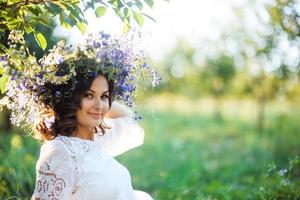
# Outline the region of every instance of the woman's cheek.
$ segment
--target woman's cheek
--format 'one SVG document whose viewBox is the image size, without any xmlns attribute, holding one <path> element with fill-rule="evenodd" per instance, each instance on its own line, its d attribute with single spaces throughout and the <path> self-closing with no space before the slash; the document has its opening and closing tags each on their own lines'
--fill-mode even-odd
<svg viewBox="0 0 300 200">
<path fill-rule="evenodd" d="M 96 106 L 96 101 L 92 100 L 86 100 L 85 105 L 86 108 L 88 109 L 92 108 Z"/>
<path fill-rule="evenodd" d="M 107 100 L 105 103 L 104 111 L 106 114 L 109 110 L 109 102 Z"/>
</svg>

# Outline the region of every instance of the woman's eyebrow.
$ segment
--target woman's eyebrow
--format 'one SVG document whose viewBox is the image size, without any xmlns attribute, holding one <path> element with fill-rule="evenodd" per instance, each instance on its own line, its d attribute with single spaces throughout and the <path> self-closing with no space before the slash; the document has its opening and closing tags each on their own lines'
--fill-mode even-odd
<svg viewBox="0 0 300 200">
<path fill-rule="evenodd" d="M 91 93 L 96 93 L 94 90 L 90 89 L 87 90 L 93 92 Z M 109 91 L 105 91 L 101 94 L 105 94 L 110 92 Z"/>
<path fill-rule="evenodd" d="M 97 93 L 91 89 L 89 89 L 87 90 L 92 92 L 93 93 Z"/>
</svg>

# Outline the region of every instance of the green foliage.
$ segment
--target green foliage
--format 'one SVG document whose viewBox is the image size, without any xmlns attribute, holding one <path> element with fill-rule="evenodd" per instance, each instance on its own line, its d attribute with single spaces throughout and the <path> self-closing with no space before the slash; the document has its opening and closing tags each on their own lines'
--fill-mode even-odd
<svg viewBox="0 0 300 200">
<path fill-rule="evenodd" d="M 224 55 L 222 55 L 217 58 L 213 60 L 212 59 L 208 60 L 208 67 L 212 74 L 213 74 L 217 77 L 218 77 L 223 80 L 222 81 L 226 83 L 227 82 L 234 77 L 235 73 L 235 66 L 233 61 L 232 58 L 229 57 Z"/>
<path fill-rule="evenodd" d="M 64 0 L 50 1 L 34 0 L 22 1 L 8 0 L 0 2 L 0 38 L 3 38 L 9 32 L 14 29 L 21 30 L 28 34 L 34 34 L 36 40 L 41 48 L 45 50 L 47 46 L 47 38 L 45 38 L 43 33 L 37 31 L 35 26 L 40 25 L 50 27 L 51 21 L 53 17 L 59 16 L 60 24 L 66 28 L 71 28 L 75 25 L 83 34 L 86 30 L 87 22 L 84 15 L 84 11 L 88 9 L 95 9 L 95 16 L 100 17 L 106 13 L 107 8 L 115 11 L 116 15 L 120 17 L 127 27 L 131 21 L 135 21 L 140 25 L 142 25 L 144 20 L 143 16 L 153 19 L 142 11 L 145 3 L 146 4 L 151 7 L 153 6 L 153 0 L 141 1 L 139 0 L 129 1 L 111 0 L 107 2 L 93 0 L 83 1 L 83 8 L 79 7 L 80 1 L 78 0 Z"/>
<path fill-rule="evenodd" d="M 35 176 L 35 164 L 37 160 L 38 152 L 39 145 L 29 136 L 14 134 L 5 135 L 4 136 L 2 132 L 0 147 L 0 194 L 1 198 L 6 199 L 10 197 L 25 199 L 30 199 L 34 185 L 33 181 Z"/>
<path fill-rule="evenodd" d="M 145 2 L 146 2 L 148 6 L 153 7 L 154 3 L 153 0 L 145 0 Z"/>
<path fill-rule="evenodd" d="M 133 14 L 134 18 L 140 26 L 142 26 L 144 22 L 144 18 L 143 17 L 140 13 L 134 12 Z"/>
<path fill-rule="evenodd" d="M 201 75 L 200 66 L 196 66 L 192 60 L 194 52 L 195 54 L 195 49 L 191 47 L 183 40 L 178 40 L 177 45 L 165 58 L 161 63 L 153 63 L 152 65 L 158 66 L 156 67 L 160 69 L 160 73 L 163 80 L 158 87 L 159 89 L 156 91 L 164 91 L 181 94 L 185 95 L 192 98 L 197 98 L 201 95 L 206 94 L 204 93 L 208 92 L 203 90 L 203 80 L 201 79 Z"/>
<path fill-rule="evenodd" d="M 270 121 L 268 126 L 269 126 L 266 132 L 270 137 L 270 140 L 273 140 L 274 146 L 272 153 L 276 159 L 277 163 L 286 163 L 289 161 L 287 156 L 285 155 L 289 155 L 289 157 L 295 157 L 300 155 L 300 150 L 298 141 L 295 139 L 295 135 L 293 135 L 300 131 L 299 130 L 299 125 L 298 121 L 300 120 L 300 115 L 298 115 L 298 109 L 291 109 L 296 113 L 292 114 L 285 112 L 281 113 L 274 116 L 270 115 L 271 114 L 267 115 Z M 277 166 L 281 168 L 285 166 L 279 165 L 280 166 Z"/>
<path fill-rule="evenodd" d="M 263 184 L 258 192 L 257 199 L 266 200 L 270 200 L 274 199 L 279 200 L 291 200 L 300 199 L 300 161 L 298 157 L 293 157 L 295 158 L 290 159 L 288 167 L 280 170 L 277 167 L 274 163 L 269 165 L 266 175 L 263 180 Z"/>
<path fill-rule="evenodd" d="M 103 16 L 106 12 L 106 7 L 102 6 L 98 6 L 100 7 L 96 8 L 95 13 L 97 17 L 99 17 Z"/>
<path fill-rule="evenodd" d="M 298 8 L 299 4 L 299 1 L 295 0 L 291 0 L 287 1 L 276 0 L 275 3 L 271 3 L 267 4 L 267 9 L 271 17 L 271 22 L 273 26 L 279 28 L 284 32 L 288 34 L 290 40 L 297 40 L 297 39 L 300 35 L 300 12 Z"/>
<path fill-rule="evenodd" d="M 5 91 L 5 88 L 7 80 L 8 80 L 8 77 L 6 76 L 1 76 L 0 79 L 0 88 L 2 95 Z"/>
<path fill-rule="evenodd" d="M 30 53 L 35 55 L 37 59 L 39 59 L 43 56 L 46 51 L 47 53 L 49 49 L 53 48 L 53 47 L 59 40 L 63 40 L 65 38 L 58 38 L 53 36 L 53 31 L 55 30 L 56 24 L 55 20 L 52 18 L 49 25 L 46 26 L 38 24 L 35 28 L 36 32 L 43 34 L 43 35 L 46 40 L 47 45 L 46 49 L 43 50 L 39 45 L 36 39 L 34 34 L 27 34 L 25 33 L 24 37 L 28 50 Z"/>
<path fill-rule="evenodd" d="M 202 72 L 202 76 L 205 83 L 206 81 L 206 85 L 213 95 L 217 97 L 222 96 L 230 86 L 230 82 L 234 77 L 236 73 L 236 67 L 234 63 L 232 58 L 229 57 L 224 55 L 220 55 L 219 57 L 213 59 L 209 59 L 206 66 L 204 66 L 204 68 Z"/>
<path fill-rule="evenodd" d="M 45 38 L 42 33 L 36 32 L 35 31 L 34 36 L 40 47 L 44 50 L 45 50 L 47 46 L 47 42 Z"/>
<path fill-rule="evenodd" d="M 79 0 L 57 1 L 46 1 L 48 2 L 40 1 L 17 1 L 9 0 L 1 3 L 0 6 L 0 12 L 1 26 L 0 32 L 4 33 L 8 31 L 9 32 L 14 29 L 21 30 L 28 34 L 34 34 L 36 40 L 41 48 L 44 49 L 47 47 L 47 43 L 46 39 L 43 35 L 43 33 L 37 32 L 36 27 L 37 25 L 50 26 L 52 18 L 57 15 L 61 15 L 66 18 L 61 19 L 61 23 L 70 25 L 70 27 L 74 26 L 73 22 L 78 23 L 82 22 L 87 23 L 84 17 L 83 13 L 79 7 Z"/>
<path fill-rule="evenodd" d="M 80 33 L 85 33 L 87 28 L 87 25 L 86 24 L 82 22 L 79 22 L 76 24 L 77 28 L 82 32 Z"/>
</svg>

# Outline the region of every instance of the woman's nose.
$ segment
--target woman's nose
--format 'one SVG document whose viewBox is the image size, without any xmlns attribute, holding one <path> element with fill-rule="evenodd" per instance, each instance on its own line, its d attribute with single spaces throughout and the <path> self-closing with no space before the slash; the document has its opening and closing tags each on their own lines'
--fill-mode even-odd
<svg viewBox="0 0 300 200">
<path fill-rule="evenodd" d="M 103 101 L 102 103 L 101 99 L 99 99 L 95 101 L 95 106 L 94 104 L 95 109 L 99 109 L 99 110 L 103 109 Z"/>
</svg>

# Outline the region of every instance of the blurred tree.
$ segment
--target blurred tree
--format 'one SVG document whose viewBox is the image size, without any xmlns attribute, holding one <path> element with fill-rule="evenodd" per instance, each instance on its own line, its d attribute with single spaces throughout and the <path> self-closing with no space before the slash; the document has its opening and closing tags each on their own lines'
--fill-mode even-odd
<svg viewBox="0 0 300 200">
<path fill-rule="evenodd" d="M 222 119 L 221 110 L 221 104 L 222 98 L 226 92 L 227 92 L 236 73 L 236 68 L 232 58 L 222 54 L 216 58 L 210 59 L 208 60 L 206 65 L 203 69 L 201 74 L 202 76 L 203 83 L 205 84 L 207 88 L 213 96 L 215 100 L 215 112 L 214 114 L 216 119 L 220 120 Z"/>
<path fill-rule="evenodd" d="M 230 57 L 224 54 L 218 55 L 214 57 L 208 58 L 203 54 L 199 54 L 198 49 L 192 47 L 183 39 L 179 38 L 177 42 L 177 46 L 169 53 L 159 65 L 162 70 L 163 77 L 164 82 L 162 86 L 164 90 L 172 93 L 181 94 L 194 99 L 198 98 L 201 96 L 212 96 L 215 101 L 215 110 L 214 115 L 218 120 L 222 119 L 221 110 L 221 105 L 222 99 L 231 89 L 231 83 L 235 76 L 236 72 L 236 67 L 232 57 Z"/>
<path fill-rule="evenodd" d="M 234 8 L 236 16 L 237 23 L 228 29 L 227 37 L 232 38 L 236 43 L 239 48 L 239 53 L 243 59 L 246 66 L 250 68 L 258 68 L 254 74 L 250 74 L 251 80 L 245 89 L 256 98 L 258 106 L 256 125 L 259 131 L 263 130 L 264 124 L 266 103 L 279 96 L 285 96 L 290 88 L 291 82 L 296 83 L 297 79 L 296 75 L 299 70 L 300 59 L 299 30 L 300 32 L 299 4 L 299 0 L 290 0 L 284 1 L 280 0 L 270 1 L 256 1 L 245 1 Z"/>
<path fill-rule="evenodd" d="M 294 74 L 298 73 L 299 75 L 300 59 L 300 8 L 299 10 L 300 0 L 277 0 L 274 2 L 269 2 L 265 4 L 265 8 L 269 15 L 269 23 L 266 25 L 271 32 L 271 33 L 267 39 L 267 51 L 263 53 L 267 54 L 271 54 L 276 55 L 274 51 L 288 51 L 281 55 L 281 61 L 280 65 L 275 73 L 280 76 L 280 78 L 287 80 L 289 78 L 295 78 Z M 290 56 L 295 53 L 297 55 Z M 283 47 L 284 44 L 287 47 Z"/>
<path fill-rule="evenodd" d="M 252 75 L 251 81 L 249 83 L 248 88 L 252 88 L 251 89 L 247 91 L 256 98 L 257 105 L 257 109 L 256 126 L 258 132 L 262 131 L 265 125 L 266 107 L 267 103 L 274 99 L 277 95 L 277 94 L 281 87 L 280 87 L 282 82 L 278 77 L 271 74 L 267 74 L 265 70 L 261 67 L 259 71 L 256 75 Z"/>
<path fill-rule="evenodd" d="M 193 58 L 195 53 L 195 49 L 190 46 L 185 40 L 179 38 L 177 42 L 177 46 L 165 57 L 162 63 L 156 64 L 157 67 L 161 69 L 161 73 L 163 77 L 163 81 L 160 87 L 164 90 L 168 92 L 186 95 L 191 98 L 198 98 L 201 92 L 200 68 L 193 62 Z"/>
<path fill-rule="evenodd" d="M 300 36 L 300 11 L 299 7 L 300 1 L 298 0 L 275 0 L 275 2 L 268 2 L 266 5 L 267 10 L 270 16 L 270 21 L 272 26 L 275 27 L 281 31 L 288 34 L 290 43 L 292 41 L 297 42 Z"/>
</svg>

